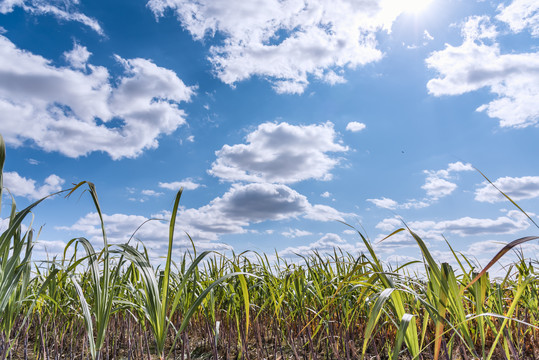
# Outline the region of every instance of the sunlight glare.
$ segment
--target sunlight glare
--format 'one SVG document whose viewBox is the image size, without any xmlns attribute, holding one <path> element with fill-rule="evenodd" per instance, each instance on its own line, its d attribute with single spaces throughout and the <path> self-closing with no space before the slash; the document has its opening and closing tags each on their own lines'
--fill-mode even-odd
<svg viewBox="0 0 539 360">
<path fill-rule="evenodd" d="M 430 4 L 432 0 L 407 0 L 406 3 L 405 8 L 405 12 L 411 13 L 415 13 L 416 14 L 421 12 L 426 9 L 429 4 Z"/>
</svg>

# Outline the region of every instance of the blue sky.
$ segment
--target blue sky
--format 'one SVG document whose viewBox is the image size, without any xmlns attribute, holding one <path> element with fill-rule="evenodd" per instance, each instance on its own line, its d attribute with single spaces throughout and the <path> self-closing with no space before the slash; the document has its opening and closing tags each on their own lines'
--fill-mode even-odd
<svg viewBox="0 0 539 360">
<path fill-rule="evenodd" d="M 492 1 L 422 0 L 401 2 L 390 0 L 342 1 L 306 0 L 220 1 L 213 0 L 87 1 L 1 0 L 0 9 L 0 131 L 6 141 L 8 154 L 4 182 L 20 208 L 43 196 L 83 180 L 95 182 L 111 242 L 123 242 L 148 218 L 168 219 L 176 190 L 184 186 L 176 240 L 178 254 L 190 245 L 184 232 L 189 233 L 199 249 L 277 251 L 285 256 L 336 247 L 355 253 L 365 250 L 358 237 L 337 219 L 364 229 L 382 258 L 399 262 L 418 257 L 417 245 L 403 232 L 380 243 L 380 239 L 402 225 L 401 218 L 426 241 L 441 262 L 451 258 L 442 236 L 457 250 L 474 257 L 483 265 L 504 243 L 538 231 L 526 218 L 485 183 L 475 166 L 512 197 L 538 222 L 539 174 L 537 170 L 539 107 L 539 4 L 534 0 Z M 43 227 L 36 250 L 38 258 L 59 252 L 72 237 L 84 236 L 101 243 L 96 214 L 87 195 L 65 199 L 59 196 L 46 201 L 35 212 L 34 228 Z M 165 254 L 167 224 L 156 220 L 147 223 L 136 234 L 155 258 Z M 535 258 L 537 243 L 526 246 L 526 255 Z M 8 215 L 8 204 L 3 201 L 2 216 Z"/>
</svg>

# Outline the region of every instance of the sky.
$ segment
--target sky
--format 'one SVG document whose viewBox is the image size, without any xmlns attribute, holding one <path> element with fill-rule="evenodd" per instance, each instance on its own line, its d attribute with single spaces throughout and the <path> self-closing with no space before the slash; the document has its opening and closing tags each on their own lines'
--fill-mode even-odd
<svg viewBox="0 0 539 360">
<path fill-rule="evenodd" d="M 532 0 L 493 1 L 451 0 L 250 0 L 0 0 L 0 131 L 8 146 L 3 182 L 20 209 L 45 196 L 85 180 L 95 183 L 110 243 L 142 242 L 155 260 L 166 255 L 168 224 L 177 190 L 183 187 L 175 234 L 175 258 L 191 247 L 188 233 L 198 250 L 277 252 L 284 257 L 332 252 L 335 247 L 356 255 L 366 249 L 357 233 L 344 222 L 360 230 L 373 243 L 379 257 L 399 264 L 421 256 L 413 237 L 403 232 L 380 241 L 405 224 L 425 240 L 438 261 L 451 261 L 450 246 L 483 266 L 507 242 L 539 232 L 537 227 L 483 178 L 479 170 L 539 223 L 539 52 L 539 2 Z M 42 203 L 34 210 L 33 229 L 41 229 L 33 258 L 46 258 L 62 252 L 71 238 L 87 237 L 99 248 L 102 241 L 98 216 L 87 193 L 79 191 L 68 198 L 58 194 Z M 2 204 L 2 227 L 6 227 L 11 198 L 6 191 Z M 522 247 L 526 257 L 537 258 L 539 242 Z"/>
</svg>

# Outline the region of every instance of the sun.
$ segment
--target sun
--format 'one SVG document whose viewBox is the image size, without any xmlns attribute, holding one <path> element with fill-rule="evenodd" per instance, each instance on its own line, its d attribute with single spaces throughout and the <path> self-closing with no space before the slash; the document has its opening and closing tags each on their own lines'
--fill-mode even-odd
<svg viewBox="0 0 539 360">
<path fill-rule="evenodd" d="M 417 14 L 425 10 L 432 1 L 433 0 L 406 0 L 405 11 L 405 12 Z"/>
</svg>

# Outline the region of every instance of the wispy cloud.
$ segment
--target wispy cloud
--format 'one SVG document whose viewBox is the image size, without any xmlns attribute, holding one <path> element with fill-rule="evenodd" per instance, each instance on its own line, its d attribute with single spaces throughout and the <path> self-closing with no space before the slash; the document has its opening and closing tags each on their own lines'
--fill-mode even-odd
<svg viewBox="0 0 539 360">
<path fill-rule="evenodd" d="M 195 190 L 201 186 L 203 186 L 198 183 L 194 182 L 192 178 L 188 178 L 183 180 L 174 182 L 159 182 L 159 187 L 162 188 L 170 190 L 178 191 L 180 188 L 184 188 L 186 190 Z"/>
<path fill-rule="evenodd" d="M 402 209 L 418 209 L 430 206 L 430 202 L 418 200 L 413 199 L 402 203 L 397 203 L 399 202 L 389 198 L 384 197 L 377 199 L 368 199 L 366 200 L 372 203 L 377 207 L 391 210 Z"/>
<path fill-rule="evenodd" d="M 312 235 L 312 232 L 306 231 L 307 230 L 293 229 L 291 228 L 286 231 L 281 233 L 283 236 L 291 238 L 302 237 Z"/>
<path fill-rule="evenodd" d="M 154 190 L 149 189 L 145 189 L 141 191 L 141 194 L 145 196 L 154 197 L 158 197 L 163 195 L 165 194 L 161 192 L 157 192 Z"/>
<path fill-rule="evenodd" d="M 54 5 L 53 2 L 46 2 L 38 0 L 3 0 L 0 4 L 0 13 L 5 14 L 12 12 L 15 7 L 20 7 L 25 11 L 34 15 L 51 15 L 60 20 L 67 21 L 73 21 L 78 22 L 90 28 L 100 35 L 104 35 L 104 31 L 97 20 L 77 11 L 78 0 L 72 0 L 56 1 Z"/>
</svg>

